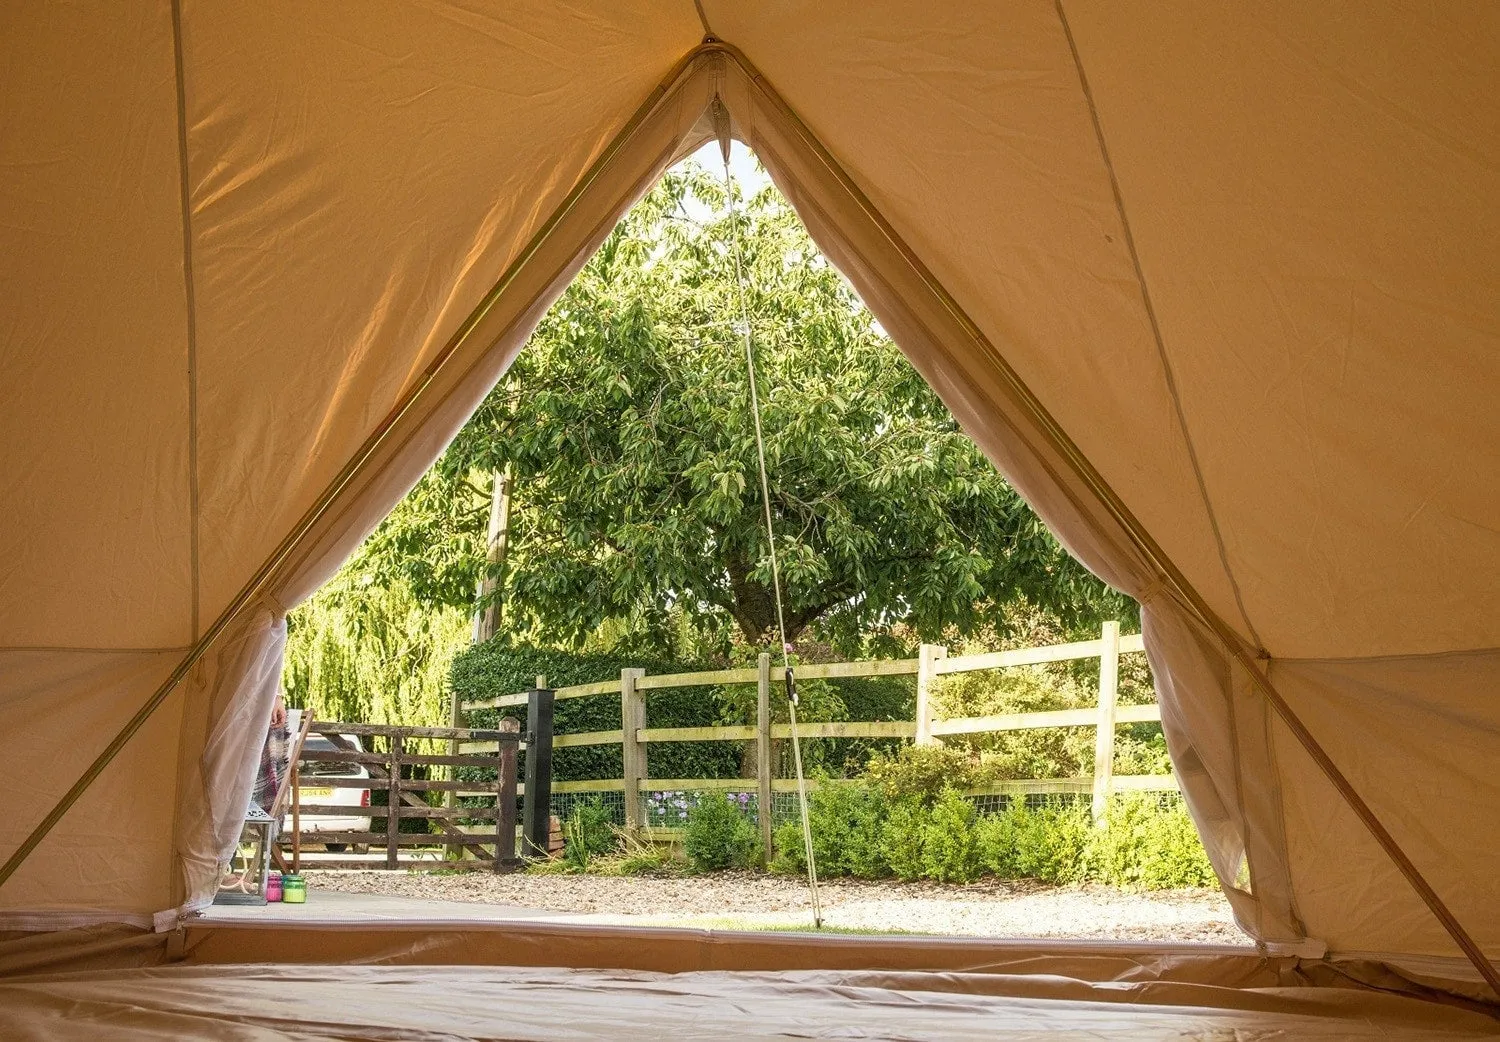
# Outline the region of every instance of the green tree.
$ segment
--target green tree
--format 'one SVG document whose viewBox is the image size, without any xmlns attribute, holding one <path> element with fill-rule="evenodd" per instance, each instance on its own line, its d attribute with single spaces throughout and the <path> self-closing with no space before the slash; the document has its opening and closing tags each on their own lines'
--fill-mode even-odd
<svg viewBox="0 0 1500 1042">
<path fill-rule="evenodd" d="M 386 583 L 375 582 L 368 551 L 363 549 L 315 596 L 289 614 L 286 659 L 282 681 L 290 706 L 310 708 L 319 719 L 428 726 L 449 725 L 448 676 L 454 655 L 468 643 L 469 623 L 465 611 L 454 607 L 423 605 L 400 577 Z"/>
<path fill-rule="evenodd" d="M 436 467 L 374 538 L 419 597 L 468 607 L 483 561 L 484 475 L 510 465 L 515 478 L 510 560 L 504 595 L 509 623 L 555 639 L 580 641 L 612 619 L 668 644 L 686 621 L 698 631 L 764 645 L 774 634 L 775 612 L 758 479 L 733 253 L 736 229 L 744 252 L 746 297 L 758 365 L 775 536 L 791 638 L 810 627 L 840 648 L 895 626 L 924 639 L 1003 622 L 997 608 L 1020 597 L 1078 623 L 1120 614 L 1126 604 L 1071 559 L 966 435 L 809 239 L 790 207 L 771 187 L 740 203 L 732 219 L 722 183 L 690 164 L 669 175 L 624 219 L 542 322 L 522 355 Z"/>
</svg>

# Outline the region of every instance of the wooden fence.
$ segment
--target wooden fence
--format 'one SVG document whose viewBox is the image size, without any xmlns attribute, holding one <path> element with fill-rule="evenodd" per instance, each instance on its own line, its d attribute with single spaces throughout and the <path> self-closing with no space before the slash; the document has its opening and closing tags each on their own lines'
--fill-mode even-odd
<svg viewBox="0 0 1500 1042">
<path fill-rule="evenodd" d="M 469 856 L 442 866 L 510 871 L 522 864 L 516 856 L 517 828 L 517 751 L 525 745 L 517 721 L 504 720 L 498 729 L 407 727 L 318 721 L 309 730 L 327 739 L 334 749 L 301 749 L 291 775 L 290 826 L 280 834 L 281 858 L 293 868 L 433 868 L 435 861 L 401 856 L 439 841 Z M 387 793 L 387 806 L 362 807 L 305 801 L 306 789 L 366 789 Z M 385 819 L 383 831 L 300 831 L 302 816 Z M 301 846 L 306 843 L 383 848 L 383 860 L 332 856 L 302 857 Z M 302 763 L 363 764 L 369 778 L 323 775 L 303 780 Z M 435 791 L 488 797 L 492 802 L 477 806 L 432 806 L 426 794 Z M 474 782 L 454 780 L 459 767 L 487 768 L 496 771 L 496 782 L 478 789 Z M 430 740 L 422 744 L 461 742 L 470 744 L 459 753 L 431 753 L 416 748 L 420 739 Z M 439 833 L 401 831 L 401 822 L 419 819 L 438 826 Z M 348 742 L 346 735 L 359 736 L 363 750 Z M 537 840 L 528 832 L 522 841 L 534 846 Z M 549 842 L 545 833 L 540 841 L 543 850 Z M 476 827 L 460 821 L 491 823 Z"/>
<path fill-rule="evenodd" d="M 1121 635 L 1117 622 L 1108 622 L 1097 640 L 974 655 L 949 656 L 944 646 L 922 645 L 917 658 L 801 665 L 795 675 L 804 680 L 909 675 L 916 677 L 916 719 L 909 721 L 855 722 L 801 722 L 798 729 L 801 738 L 903 738 L 927 745 L 948 736 L 1061 727 L 1095 727 L 1095 766 L 1091 777 L 1002 781 L 973 794 L 1090 793 L 1096 818 L 1100 817 L 1112 791 L 1176 791 L 1177 783 L 1173 776 L 1116 776 L 1113 770 L 1114 732 L 1116 725 L 1160 721 L 1158 705 L 1118 705 L 1119 656 L 1144 652 L 1141 635 Z M 547 691 L 546 677 L 537 678 L 550 717 L 551 700 L 604 696 L 620 698 L 622 729 L 554 735 L 551 748 L 621 745 L 624 777 L 606 780 L 551 782 L 552 793 L 623 792 L 627 828 L 637 835 L 668 839 L 678 830 L 648 829 L 642 812 L 643 793 L 716 789 L 757 793 L 762 839 L 770 850 L 772 801 L 774 792 L 795 791 L 796 781 L 773 777 L 772 740 L 790 737 L 790 725 L 771 723 L 773 673 L 770 655 L 761 654 L 757 667 L 653 676 L 637 668 L 622 669 L 619 677 Z M 1099 697 L 1095 708 L 954 719 L 937 717 L 933 691 L 937 678 L 957 673 L 1090 658 L 1100 659 Z M 756 725 L 664 728 L 647 728 L 646 706 L 650 693 L 679 687 L 753 685 L 759 690 Z M 755 741 L 757 777 L 737 779 L 661 779 L 648 776 L 648 747 L 655 742 Z M 514 707 L 538 703 L 538 690 L 461 702 L 454 716 L 461 722 L 472 710 Z M 455 753 L 476 752 L 490 748 L 493 741 L 457 742 Z"/>
</svg>

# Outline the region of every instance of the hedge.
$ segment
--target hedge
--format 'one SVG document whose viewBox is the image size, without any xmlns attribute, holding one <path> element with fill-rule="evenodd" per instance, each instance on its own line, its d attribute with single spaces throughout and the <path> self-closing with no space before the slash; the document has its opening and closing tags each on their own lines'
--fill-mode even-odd
<svg viewBox="0 0 1500 1042">
<path fill-rule="evenodd" d="M 876 782 L 859 780 L 824 783 L 809 796 L 814 853 L 820 876 L 890 877 L 966 883 L 985 875 L 1006 879 L 1034 879 L 1051 883 L 1100 882 L 1118 886 L 1145 889 L 1216 886 L 1216 880 L 1191 819 L 1181 805 L 1163 805 L 1151 794 L 1125 794 L 1112 798 L 1104 828 L 1094 828 L 1086 802 L 1054 799 L 1037 806 L 1018 796 L 1000 814 L 980 815 L 973 802 L 948 788 L 929 801 L 916 794 L 894 797 Z M 777 827 L 773 870 L 798 874 L 806 867 L 799 821 Z"/>
</svg>

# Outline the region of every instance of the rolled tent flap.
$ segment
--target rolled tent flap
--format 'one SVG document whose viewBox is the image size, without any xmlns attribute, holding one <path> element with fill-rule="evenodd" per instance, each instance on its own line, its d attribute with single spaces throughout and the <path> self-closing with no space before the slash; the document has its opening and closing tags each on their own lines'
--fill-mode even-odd
<svg viewBox="0 0 1500 1042">
<path fill-rule="evenodd" d="M 1500 535 L 1500 270 L 1500 117 L 1491 61 L 1500 26 L 1482 0 L 1428 12 L 1395 2 L 1366 5 L 1357 20 L 1290 3 L 1262 16 L 1173 3 L 861 4 L 701 4 L 719 44 L 706 44 L 695 4 L 521 3 L 486 12 L 392 4 L 356 23 L 307 6 L 159 3 L 87 10 L 17 3 L 0 15 L 0 203 L 6 212 L 0 427 L 6 447 L 0 553 L 0 727 L 22 740 L 16 796 L 28 807 L 50 805 L 231 604 L 234 617 L 136 737 L 0 892 L 0 926 L 108 918 L 161 923 L 205 900 L 248 793 L 260 726 L 278 679 L 286 609 L 312 593 L 438 455 L 615 221 L 669 163 L 709 136 L 703 116 L 716 94 L 824 249 L 969 432 L 1078 558 L 1139 601 L 1172 756 L 1210 856 L 1244 929 L 1278 950 L 1448 958 L 1457 949 L 1265 699 L 1267 676 L 1486 952 L 1500 956 L 1500 911 L 1485 873 L 1500 853 L 1494 818 L 1500 678 Z M 1189 583 L 1215 627 L 1163 579 L 1164 559 Z M 35 821 L 0 827 L 7 854 Z"/>
<path fill-rule="evenodd" d="M 200 659 L 181 686 L 186 707 L 181 743 L 180 782 L 177 793 L 176 858 L 179 867 L 181 891 L 173 897 L 177 907 L 158 916 L 158 926 L 175 926 L 179 914 L 197 910 L 210 903 L 219 881 L 222 864 L 239 839 L 260 756 L 261 745 L 280 681 L 286 637 L 285 613 L 264 604 L 247 613 Z"/>
</svg>

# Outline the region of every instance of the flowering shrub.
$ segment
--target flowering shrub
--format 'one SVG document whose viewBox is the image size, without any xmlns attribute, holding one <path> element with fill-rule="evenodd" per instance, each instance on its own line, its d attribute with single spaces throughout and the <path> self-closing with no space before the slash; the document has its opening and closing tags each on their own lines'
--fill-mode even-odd
<svg viewBox="0 0 1500 1042">
<path fill-rule="evenodd" d="M 680 790 L 648 791 L 642 794 L 644 821 L 648 827 L 673 828 L 683 828 L 687 825 L 694 810 L 702 801 L 706 794 Z M 742 814 L 752 821 L 756 820 L 758 799 L 756 794 L 751 792 L 723 792 L 719 793 Z"/>
</svg>

